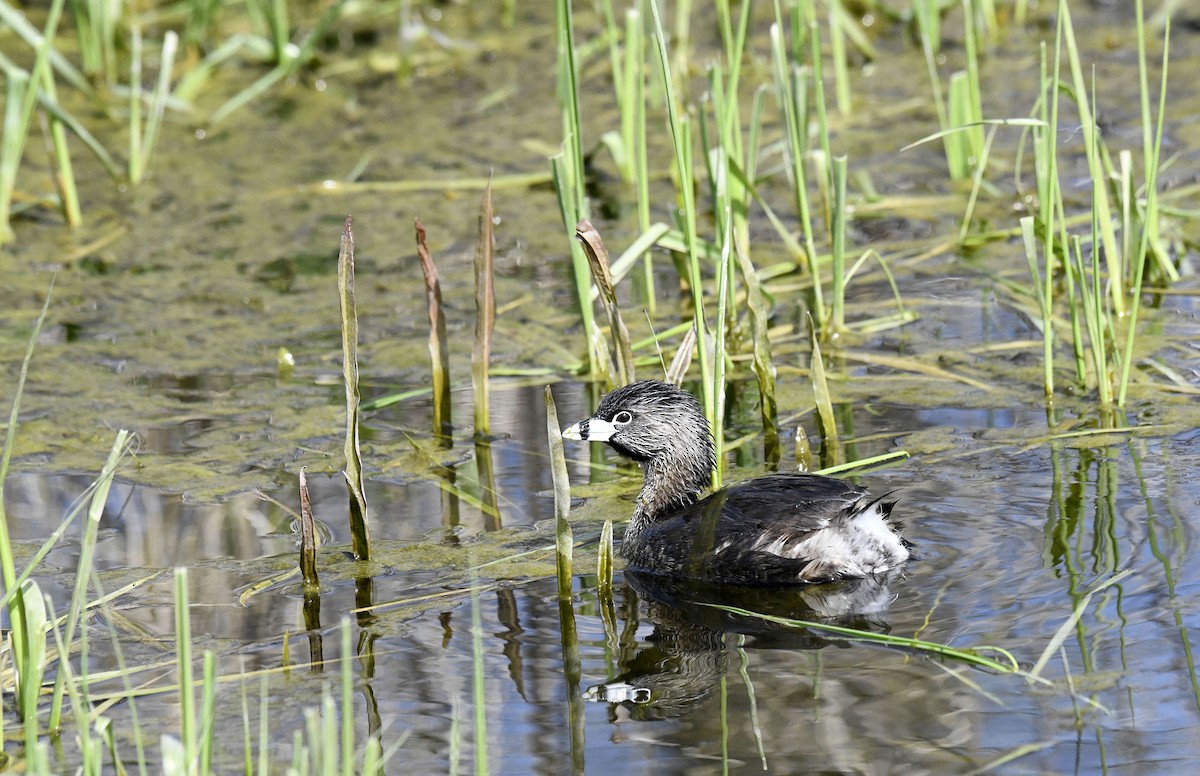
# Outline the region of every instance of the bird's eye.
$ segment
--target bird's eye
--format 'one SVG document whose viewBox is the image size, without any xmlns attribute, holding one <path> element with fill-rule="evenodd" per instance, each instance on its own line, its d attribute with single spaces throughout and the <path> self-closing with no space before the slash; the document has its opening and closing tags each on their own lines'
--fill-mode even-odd
<svg viewBox="0 0 1200 776">
<path fill-rule="evenodd" d="M 632 415 L 627 411 L 620 411 L 613 417 L 612 424 L 620 426 L 628 424 L 632 419 Z"/>
</svg>

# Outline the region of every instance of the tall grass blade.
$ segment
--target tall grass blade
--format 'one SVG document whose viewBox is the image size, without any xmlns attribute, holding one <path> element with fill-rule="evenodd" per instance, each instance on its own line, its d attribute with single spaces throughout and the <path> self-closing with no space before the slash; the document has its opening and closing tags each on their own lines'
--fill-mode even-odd
<svg viewBox="0 0 1200 776">
<path fill-rule="evenodd" d="M 746 304 L 751 327 L 752 347 L 752 368 L 757 381 L 760 399 L 760 412 L 764 436 L 764 458 L 773 465 L 781 459 L 777 417 L 777 405 L 775 385 L 776 372 L 768 332 L 770 321 L 770 314 L 757 273 L 747 256 L 738 249 L 736 257 L 746 293 Z"/>
<path fill-rule="evenodd" d="M 472 382 L 474 393 L 474 418 L 476 439 L 486 438 L 490 433 L 490 417 L 489 366 L 492 338 L 495 325 L 494 250 L 493 214 L 490 184 L 484 191 L 480 206 L 478 225 L 478 236 L 475 255 L 475 292 L 476 320 L 474 345 L 472 353 Z"/>
<path fill-rule="evenodd" d="M 776 98 L 784 114 L 786 138 L 783 144 L 790 182 L 805 241 L 805 249 L 797 251 L 797 256 L 802 256 L 810 276 L 813 280 L 810 305 L 817 320 L 825 320 L 825 308 L 820 278 L 804 160 L 808 150 L 808 129 L 806 81 L 801 73 L 788 68 L 779 15 L 777 7 L 777 21 L 770 29 L 773 65 L 773 78 L 776 89 Z M 761 204 L 765 204 L 759 196 L 755 195 Z"/>
<path fill-rule="evenodd" d="M 16 174 L 22 158 L 39 92 L 40 85 L 45 82 L 45 73 L 49 69 L 55 36 L 65 0 L 52 0 L 43 33 L 38 38 L 35 63 L 27 78 L 22 78 L 13 69 L 9 69 L 8 99 L 5 107 L 4 136 L 0 141 L 0 245 L 13 238 L 10 223 L 11 204 L 16 181 Z"/>
<path fill-rule="evenodd" d="M 1157 118 L 1152 141 L 1150 128 L 1148 88 L 1146 71 L 1143 8 L 1142 0 L 1138 0 L 1136 9 L 1139 35 L 1139 70 L 1142 99 L 1142 112 L 1145 183 L 1145 203 L 1138 249 L 1130 259 L 1135 262 L 1131 304 L 1117 397 L 1117 406 L 1125 406 L 1127 389 L 1133 361 L 1145 265 L 1152 246 L 1157 242 L 1159 211 L 1157 180 L 1167 97 L 1170 43 L 1170 13 L 1166 15 L 1163 31 L 1163 49 Z"/>
<path fill-rule="evenodd" d="M 36 50 L 40 48 L 49 36 L 37 30 L 26 18 L 26 13 L 5 0 L 0 0 L 0 21 L 10 28 L 31 48 Z M 95 96 L 95 89 L 89 81 L 70 61 L 65 55 L 50 46 L 48 50 L 49 63 L 63 80 L 89 97 Z"/>
<path fill-rule="evenodd" d="M 676 95 L 667 48 L 657 1 L 651 0 L 651 8 L 654 25 L 655 44 L 664 92 L 669 128 L 674 149 L 679 192 L 682 205 L 683 230 L 687 254 L 688 278 L 699 345 L 698 356 L 705 414 L 712 428 L 716 417 L 717 409 L 712 391 L 712 368 L 707 339 L 708 329 L 705 320 L 697 240 L 697 211 L 694 192 L 692 154 L 692 136 L 687 112 L 682 110 Z M 684 40 L 676 39 L 677 47 L 685 46 Z"/>
<path fill-rule="evenodd" d="M 66 128 L 63 121 L 51 113 L 48 120 L 55 168 L 54 181 L 60 197 L 64 219 L 68 226 L 73 228 L 81 225 L 83 221 L 70 152 L 67 142 Z M 57 97 L 53 69 L 47 67 L 42 70 L 42 85 L 46 100 L 57 104 Z"/>
<path fill-rule="evenodd" d="M 1101 142 L 1089 100 L 1067 0 L 1059 0 L 1058 11 L 1061 19 L 1074 90 L 1073 95 L 1078 111 L 1082 136 L 1092 182 L 1092 196 L 1099 232 L 1097 245 L 1103 247 L 1103 254 L 1108 266 L 1108 290 L 1114 312 L 1119 318 L 1125 314 L 1125 286 L 1122 266 L 1123 258 L 1112 225 L 1112 209 L 1109 199 L 1104 161 L 1101 157 Z"/>
<path fill-rule="evenodd" d="M 576 294 L 585 335 L 588 341 L 588 373 L 593 376 L 606 372 L 607 348 L 599 331 L 589 299 L 590 285 L 588 264 L 581 245 L 574 238 L 575 224 L 589 216 L 585 184 L 584 158 L 578 89 L 578 69 L 576 61 L 571 0 L 556 0 L 557 90 L 562 119 L 563 144 L 561 153 L 550 158 L 552 177 L 558 197 L 564 230 L 570 235 L 569 243 Z"/>
<path fill-rule="evenodd" d="M 215 724 L 216 704 L 216 694 L 218 685 L 216 655 L 210 650 L 205 650 L 203 660 L 203 668 L 200 725 L 200 754 L 199 773 L 207 774 L 212 772 L 213 747 L 216 736 Z"/>
<path fill-rule="evenodd" d="M 131 446 L 131 434 L 126 430 L 120 430 L 117 434 L 107 460 L 93 485 L 90 503 L 80 542 L 75 582 L 66 618 L 64 633 L 65 644 L 72 644 L 87 603 L 88 582 L 92 578 L 97 538 L 109 492 L 119 466 Z M 47 726 L 53 730 L 59 730 L 63 688 L 62 675 L 56 678 L 49 719 Z"/>
<path fill-rule="evenodd" d="M 609 375 L 611 384 L 617 382 L 610 373 L 607 343 L 595 320 L 591 299 L 593 291 L 589 278 L 590 272 L 583 248 L 578 239 L 572 239 L 569 244 L 572 266 L 572 272 L 580 314 L 580 320 L 587 340 L 588 350 L 588 374 L 594 377 L 602 374 Z M 550 158 L 551 173 L 560 208 L 560 214 L 565 228 L 572 228 L 577 223 L 580 208 L 574 199 L 571 166 L 566 157 L 568 145 L 564 143 L 562 152 Z"/>
<path fill-rule="evenodd" d="M 831 166 L 833 194 L 832 220 L 831 275 L 832 286 L 831 297 L 831 330 L 836 335 L 846 331 L 845 314 L 845 292 L 846 284 L 845 243 L 847 214 L 846 203 L 847 177 L 848 160 L 846 156 L 837 156 L 833 158 Z"/>
<path fill-rule="evenodd" d="M 136 170 L 130 172 L 131 183 L 139 183 L 148 168 L 155 149 L 167 102 L 171 93 L 171 78 L 174 60 L 178 45 L 178 37 L 175 32 L 169 31 L 164 35 L 160 60 L 160 69 L 152 103 L 151 111 L 146 124 L 144 138 L 140 144 Z"/>
<path fill-rule="evenodd" d="M 21 592 L 9 605 L 10 618 L 15 622 L 20 619 L 23 625 L 21 641 L 16 640 L 15 627 L 11 635 L 13 648 L 10 653 L 16 680 L 15 697 L 19 704 L 17 711 L 23 723 L 25 743 L 28 747 L 38 741 L 39 727 L 37 717 L 39 691 L 48 666 L 47 655 L 47 635 L 53 615 L 53 610 L 35 580 L 29 578 L 21 585 Z"/>
<path fill-rule="evenodd" d="M 284 61 L 216 109 L 210 116 L 209 121 L 214 126 L 222 122 L 232 114 L 266 92 L 275 84 L 287 78 L 312 59 L 317 44 L 326 37 L 327 33 L 339 16 L 347 0 L 336 0 L 330 4 L 314 26 L 305 36 L 303 41 L 293 49 L 289 45 L 286 50 L 295 53 L 286 57 Z"/>
<path fill-rule="evenodd" d="M 840 3 L 828 1 L 827 5 L 830 36 L 830 50 L 834 73 L 835 95 L 838 111 L 843 116 L 850 116 L 852 112 L 852 102 L 845 39 L 845 34 L 842 18 L 845 12 Z"/>
<path fill-rule="evenodd" d="M 637 0 L 637 7 L 628 10 L 626 16 L 626 39 L 625 52 L 626 84 L 625 93 L 626 103 L 633 103 L 626 111 L 633 114 L 632 121 L 633 165 L 636 192 L 639 230 L 644 235 L 651 229 L 648 158 L 646 125 L 645 52 L 644 18 L 642 12 L 642 0 Z M 656 311 L 656 294 L 652 256 L 648 251 L 643 251 L 642 258 L 641 289 L 648 313 L 653 319 Z"/>
<path fill-rule="evenodd" d="M 360 448 L 360 399 L 359 372 L 357 356 L 358 328 L 354 284 L 354 245 L 351 216 L 347 216 L 343 224 L 338 263 L 338 282 L 340 306 L 343 364 L 343 377 L 346 401 L 346 430 L 344 446 L 345 468 L 344 473 L 349 493 L 349 520 L 354 558 L 361 561 L 370 560 L 370 544 L 367 503 L 365 498 Z"/>
<path fill-rule="evenodd" d="M 1024 249 L 1032 281 L 1031 286 L 1041 314 L 1041 324 L 1043 339 L 1043 385 L 1046 398 L 1052 397 L 1054 392 L 1053 363 L 1053 297 L 1047 293 L 1047 283 L 1040 273 L 1034 219 L 1031 215 L 1020 219 L 1020 225 Z M 1051 267 L 1052 258 L 1047 254 L 1045 266 Z"/>
<path fill-rule="evenodd" d="M 445 437 L 452 435 L 452 408 L 450 392 L 449 354 L 445 315 L 438 272 L 426 242 L 426 231 L 420 220 L 416 218 L 415 225 L 417 252 L 424 278 L 430 327 L 429 338 L 429 348 L 431 360 L 433 412 L 433 434 Z"/>
<path fill-rule="evenodd" d="M 181 755 L 185 763 L 191 763 L 198 758 L 199 731 L 196 720 L 193 669 L 192 641 L 190 617 L 188 583 L 188 568 L 180 567 L 175 569 L 175 612 L 176 672 L 180 703 L 180 737 Z"/>
</svg>

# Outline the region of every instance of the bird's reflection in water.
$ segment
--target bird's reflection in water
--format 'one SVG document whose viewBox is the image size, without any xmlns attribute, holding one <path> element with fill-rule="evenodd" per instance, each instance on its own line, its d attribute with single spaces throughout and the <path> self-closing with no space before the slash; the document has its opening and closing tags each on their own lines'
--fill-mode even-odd
<svg viewBox="0 0 1200 776">
<path fill-rule="evenodd" d="M 715 585 L 626 571 L 627 597 L 641 598 L 645 607 L 630 606 L 631 617 L 643 610 L 655 628 L 644 644 L 620 664 L 621 674 L 611 681 L 589 687 L 582 695 L 586 701 L 611 703 L 611 719 L 665 719 L 687 715 L 716 688 L 727 669 L 727 635 L 736 633 L 750 638 L 746 645 L 758 649 L 814 650 L 848 643 L 835 637 L 709 606 L 716 604 L 789 619 L 804 620 L 878 632 L 889 631 L 887 612 L 893 598 L 888 585 L 897 573 L 828 584 L 785 587 L 738 587 Z"/>
</svg>

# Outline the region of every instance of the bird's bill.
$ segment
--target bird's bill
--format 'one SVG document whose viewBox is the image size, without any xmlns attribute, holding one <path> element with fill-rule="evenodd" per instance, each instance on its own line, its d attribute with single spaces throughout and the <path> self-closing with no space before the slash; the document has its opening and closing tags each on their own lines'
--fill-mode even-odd
<svg viewBox="0 0 1200 776">
<path fill-rule="evenodd" d="M 607 442 L 617 430 L 615 426 L 609 422 L 598 418 L 591 418 L 575 424 L 562 431 L 562 438 L 580 441 Z"/>
</svg>

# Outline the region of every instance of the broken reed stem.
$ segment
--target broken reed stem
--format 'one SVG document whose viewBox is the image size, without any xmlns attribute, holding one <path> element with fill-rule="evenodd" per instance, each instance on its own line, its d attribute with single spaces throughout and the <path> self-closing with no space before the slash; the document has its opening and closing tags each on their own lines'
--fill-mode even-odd
<svg viewBox="0 0 1200 776">
<path fill-rule="evenodd" d="M 573 547 L 573 534 L 568 518 L 570 507 L 570 488 L 561 431 L 551 389 L 548 384 L 545 388 L 545 398 L 550 459 L 554 498 L 556 553 L 556 566 L 559 601 L 567 601 L 571 600 Z"/>
<path fill-rule="evenodd" d="M 582 245 L 587 256 L 593 279 L 596 285 L 607 316 L 611 335 L 614 343 L 614 362 L 617 372 L 617 387 L 629 384 L 635 379 L 635 364 L 629 334 L 621 316 L 619 309 L 609 261 L 609 255 L 598 232 L 587 219 L 581 219 L 576 226 L 576 237 Z"/>
<path fill-rule="evenodd" d="M 419 219 L 415 219 L 415 227 L 418 256 L 424 276 L 430 326 L 429 347 L 431 359 L 433 410 L 433 434 L 448 437 L 452 434 L 449 358 L 445 316 L 438 273 L 427 245 L 425 228 Z"/>
<path fill-rule="evenodd" d="M 475 300 L 477 313 L 474 345 L 472 353 L 472 381 L 474 393 L 474 420 L 476 437 L 486 437 L 490 433 L 488 376 L 492 337 L 495 324 L 493 208 L 491 193 L 491 178 L 484 191 L 479 212 L 479 228 L 475 259 Z"/>
<path fill-rule="evenodd" d="M 319 590 L 319 582 L 317 566 L 317 558 L 318 540 L 305 471 L 302 467 L 299 473 L 300 519 L 301 542 L 299 556 L 299 563 L 304 586 L 306 592 Z"/>
<path fill-rule="evenodd" d="M 346 465 L 344 473 L 349 493 L 349 520 L 352 539 L 352 552 L 356 560 L 369 560 L 370 556 L 367 502 L 364 494 L 359 431 L 359 409 L 360 401 L 357 353 L 358 327 L 354 286 L 354 246 L 351 216 L 347 216 L 343 224 L 338 262 L 338 279 L 342 337 L 343 371 L 346 399 L 346 432 L 344 446 Z"/>
</svg>

